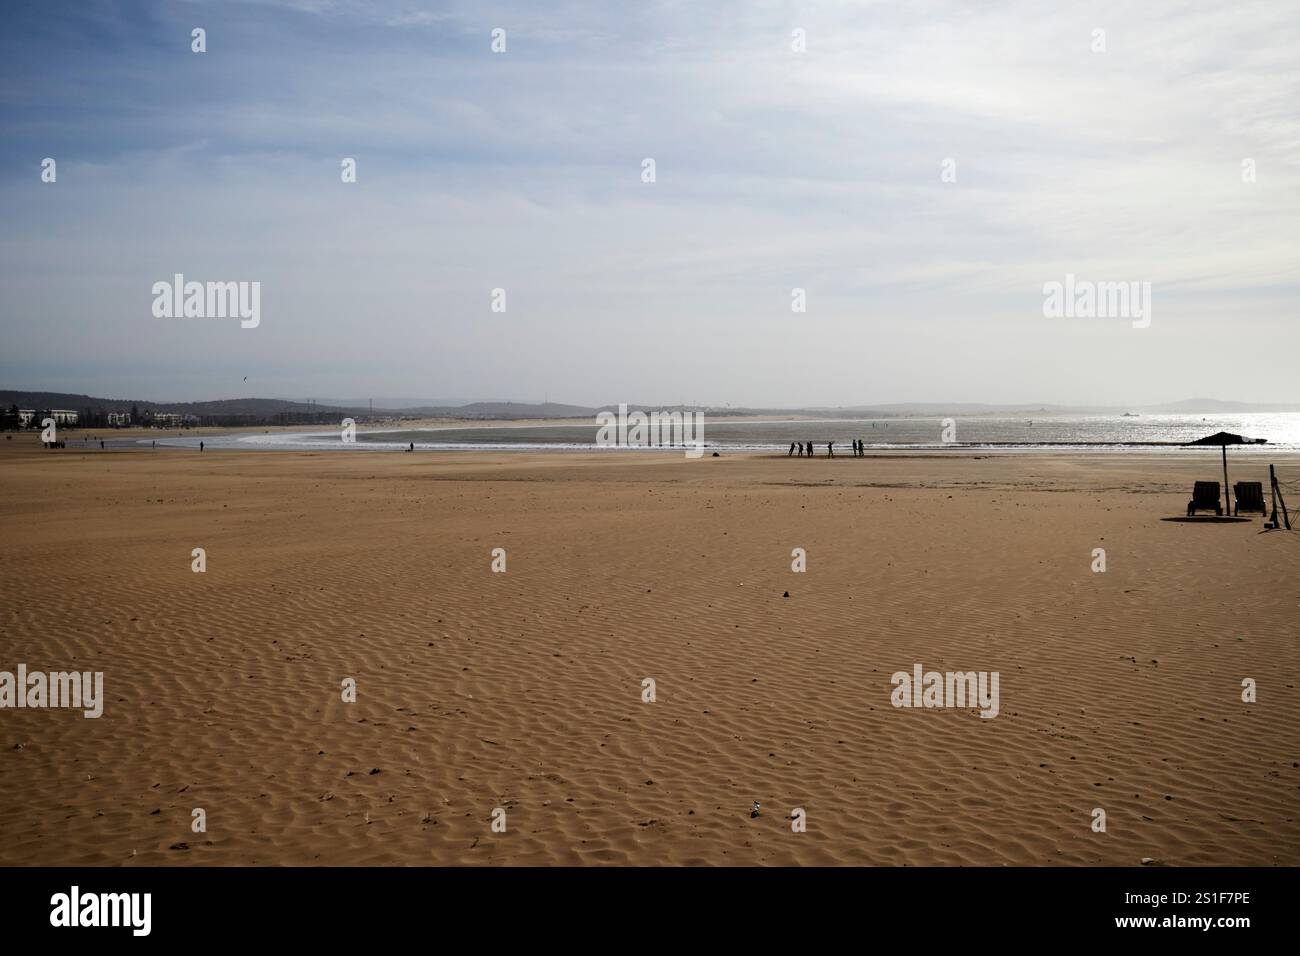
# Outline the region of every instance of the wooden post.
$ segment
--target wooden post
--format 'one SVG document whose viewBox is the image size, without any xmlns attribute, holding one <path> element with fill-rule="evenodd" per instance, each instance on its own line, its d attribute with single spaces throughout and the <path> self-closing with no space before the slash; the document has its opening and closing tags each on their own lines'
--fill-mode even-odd
<svg viewBox="0 0 1300 956">
<path fill-rule="evenodd" d="M 1225 516 L 1232 516 L 1231 503 L 1229 495 L 1228 474 L 1226 460 L 1226 443 L 1222 447 L 1223 459 L 1224 487 L 1224 492 Z"/>
<path fill-rule="evenodd" d="M 1279 485 L 1274 476 L 1273 483 L 1277 498 L 1281 501 L 1283 514 L 1284 523 L 1287 530 L 1291 530 L 1291 525 L 1286 504 Z"/>
<path fill-rule="evenodd" d="M 1270 487 L 1272 506 L 1271 515 L 1269 519 L 1275 529 L 1278 527 L 1277 518 L 1277 490 L 1274 466 L 1270 463 Z"/>
</svg>

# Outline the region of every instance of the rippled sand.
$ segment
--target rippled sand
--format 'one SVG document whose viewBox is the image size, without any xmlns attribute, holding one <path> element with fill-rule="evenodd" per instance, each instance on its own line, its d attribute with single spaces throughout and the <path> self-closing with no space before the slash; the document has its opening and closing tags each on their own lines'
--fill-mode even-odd
<svg viewBox="0 0 1300 956">
<path fill-rule="evenodd" d="M 717 458 L 691 462 L 675 456 L 314 454 L 113 450 L 44 452 L 26 438 L 0 442 L 0 669 L 103 670 L 107 702 L 98 721 L 70 711 L 0 710 L 0 864 L 1134 864 L 1300 864 L 1300 694 L 1300 532 L 1260 534 L 1262 523 L 1165 522 L 1183 511 L 1194 479 L 1219 480 L 1219 462 L 1116 457 Z M 919 663 L 927 669 L 999 671 L 1001 712 L 894 709 L 889 675 Z M 794 547 L 807 549 L 807 573 L 789 570 Z M 506 549 L 507 573 L 491 573 L 492 548 Z M 207 573 L 190 571 L 194 547 L 207 549 Z M 1258 681 L 1258 702 L 1242 703 L 1242 679 Z M 1255 464 L 1234 469 L 1232 480 L 1266 478 Z M 340 681 L 356 679 L 357 703 L 340 700 Z M 807 833 L 791 832 L 792 809 L 807 811 Z M 207 833 L 191 832 L 192 809 L 206 810 Z M 1300 461 L 1277 459 L 1285 478 L 1300 478 Z M 1090 571 L 1096 547 L 1106 548 L 1107 573 Z M 1096 807 L 1107 811 L 1106 833 L 1090 829 Z M 491 832 L 494 809 L 505 810 L 506 833 Z M 643 679 L 653 678 L 658 700 L 642 702 Z"/>
</svg>

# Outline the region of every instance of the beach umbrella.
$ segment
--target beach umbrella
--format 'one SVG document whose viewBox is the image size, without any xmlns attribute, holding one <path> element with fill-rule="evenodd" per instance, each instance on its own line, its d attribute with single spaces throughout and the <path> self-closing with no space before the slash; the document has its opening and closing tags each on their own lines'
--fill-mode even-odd
<svg viewBox="0 0 1300 956">
<path fill-rule="evenodd" d="M 1229 493 L 1228 476 L 1226 458 L 1226 447 L 1230 445 L 1251 444 L 1256 443 L 1240 435 L 1221 431 L 1186 444 L 1190 446 L 1220 446 L 1222 450 L 1224 481 L 1223 499 L 1225 517 L 1232 514 Z"/>
</svg>

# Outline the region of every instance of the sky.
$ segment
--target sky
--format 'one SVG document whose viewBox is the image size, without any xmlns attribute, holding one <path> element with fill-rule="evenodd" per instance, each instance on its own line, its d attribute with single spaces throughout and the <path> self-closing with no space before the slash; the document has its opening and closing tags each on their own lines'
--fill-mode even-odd
<svg viewBox="0 0 1300 956">
<path fill-rule="evenodd" d="M 244 397 L 417 396 L 430 399 L 825 406 L 926 401 L 1135 405 L 1200 397 L 1300 404 L 1300 6 L 1295 3 L 777 2 L 498 3 L 313 0 L 123 2 L 6 3 L 0 41 L 0 387 L 173 401 Z M 179 272 L 189 281 L 260 282 L 260 322 L 250 329 L 231 317 L 156 317 L 153 286 Z M 1148 314 L 1045 316 L 1045 285 L 1074 282 L 1150 284 Z M 343 160 L 356 160 L 356 182 L 343 182 Z M 206 52 L 192 51 L 194 28 L 205 30 Z M 44 159 L 55 160 L 55 182 L 42 181 Z"/>
</svg>

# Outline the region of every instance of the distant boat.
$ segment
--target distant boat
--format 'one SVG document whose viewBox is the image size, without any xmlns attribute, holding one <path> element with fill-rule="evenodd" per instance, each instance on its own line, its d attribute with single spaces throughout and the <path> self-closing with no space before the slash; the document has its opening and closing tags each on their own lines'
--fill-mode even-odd
<svg viewBox="0 0 1300 956">
<path fill-rule="evenodd" d="M 1126 412 L 1120 417 L 1140 417 L 1140 415 L 1135 413 Z"/>
</svg>

